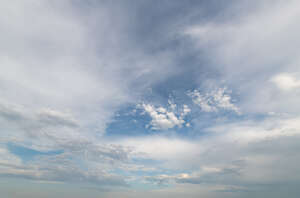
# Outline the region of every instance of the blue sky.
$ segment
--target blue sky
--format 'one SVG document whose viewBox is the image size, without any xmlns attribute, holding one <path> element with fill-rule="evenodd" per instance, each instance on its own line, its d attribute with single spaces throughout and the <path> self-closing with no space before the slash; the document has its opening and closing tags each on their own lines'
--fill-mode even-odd
<svg viewBox="0 0 300 198">
<path fill-rule="evenodd" d="M 10 198 L 35 197 L 109 198 L 114 197 L 133 198 L 137 197 L 240 198 L 260 197 L 267 198 L 286 197 L 295 198 L 299 196 L 300 173 L 299 169 L 300 113 L 300 84 L 299 33 L 300 5 L 298 1 L 270 1 L 204 0 L 124 1 L 62 0 L 23 1 L 12 0 L 0 2 L 0 68 L 0 191 L 2 196 Z"/>
</svg>

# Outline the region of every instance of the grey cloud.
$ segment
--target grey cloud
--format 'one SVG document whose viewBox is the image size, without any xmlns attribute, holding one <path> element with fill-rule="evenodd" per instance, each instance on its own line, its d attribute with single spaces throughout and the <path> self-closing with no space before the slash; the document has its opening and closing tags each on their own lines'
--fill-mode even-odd
<svg viewBox="0 0 300 198">
<path fill-rule="evenodd" d="M 182 183 L 199 184 L 207 183 L 214 184 L 224 184 L 228 183 L 228 179 L 230 179 L 232 180 L 239 175 L 239 167 L 237 168 L 225 168 L 221 170 L 216 173 L 208 173 L 201 175 L 193 175 L 189 177 L 185 178 L 177 178 L 174 180 L 178 183 Z"/>
<path fill-rule="evenodd" d="M 10 154 L 6 158 L 0 157 L 0 170 L 2 178 L 3 176 L 29 179 L 33 180 L 58 181 L 76 183 L 80 182 L 85 183 L 89 183 L 98 185 L 117 186 L 127 186 L 124 177 L 107 173 L 106 172 L 129 162 L 131 150 L 133 149 L 116 144 L 112 144 L 104 142 L 99 142 L 81 135 L 83 129 L 78 126 L 74 118 L 70 115 L 59 111 L 49 110 L 40 110 L 33 114 L 24 107 L 16 108 L 12 105 L 5 105 L 1 103 L 1 108 L 0 117 L 2 123 L 4 123 L 3 127 L 14 124 L 16 132 L 12 133 L 9 131 L 2 134 L 1 139 L 2 144 L 9 141 L 37 151 L 46 151 L 54 149 L 59 149 L 63 151 L 63 154 L 54 156 L 44 155 L 35 156 L 33 159 L 26 163 L 22 162 L 17 156 Z M 97 164 L 94 168 L 91 164 Z M 80 162 L 81 166 L 76 165 Z M 7 151 L 3 154 L 7 155 Z M 9 129 L 7 126 L 5 129 Z"/>
<path fill-rule="evenodd" d="M 7 155 L 12 157 L 4 159 L 2 156 L 0 159 L 0 175 L 3 177 L 11 177 L 42 181 L 64 182 L 79 183 L 88 183 L 96 185 L 109 186 L 121 186 L 126 187 L 128 185 L 124 177 L 116 174 L 109 173 L 110 170 L 112 170 L 114 165 L 110 162 L 116 160 L 120 160 L 115 156 L 109 156 L 110 160 L 102 160 L 101 155 L 107 157 L 108 153 L 104 154 L 100 151 L 96 154 L 95 154 L 98 159 L 86 159 L 82 158 L 75 153 L 66 150 L 64 153 L 55 155 L 40 155 L 29 161 L 25 163 L 20 161 L 17 157 L 8 152 L 7 151 Z M 78 160 L 83 160 L 79 164 Z M 87 162 L 92 162 L 91 164 Z M 115 151 L 111 151 L 112 153 Z"/>
<path fill-rule="evenodd" d="M 39 121 L 43 122 L 50 125 L 57 125 L 73 127 L 78 127 L 78 122 L 73 118 L 70 115 L 66 114 L 56 111 L 49 109 L 44 109 L 38 113 L 38 117 Z"/>
<path fill-rule="evenodd" d="M 6 104 L 4 103 L 0 103 L 0 117 L 1 117 L 7 120 L 12 121 L 17 121 L 15 122 L 27 120 L 27 117 L 24 113 L 22 109 L 23 108 L 19 108 L 13 105 Z"/>
<path fill-rule="evenodd" d="M 60 141 L 60 140 L 56 141 L 59 142 L 58 146 L 75 155 L 80 156 L 84 159 L 88 160 L 99 161 L 105 161 L 115 163 L 129 160 L 130 154 L 133 150 L 130 148 L 119 145 L 113 144 L 109 144 L 104 142 L 102 143 L 95 143 L 91 141 L 79 141 L 75 139 L 75 140 L 64 141 L 64 140 Z"/>
<path fill-rule="evenodd" d="M 133 148 L 126 147 L 121 145 L 108 143 L 104 141 L 96 141 L 87 137 L 82 134 L 86 129 L 79 127 L 71 115 L 59 111 L 49 110 L 36 111 L 39 113 L 31 115 L 26 108 L 19 108 L 22 109 L 18 111 L 8 106 L 1 109 L 4 115 L 1 114 L 3 119 L 6 119 L 1 121 L 6 125 L 10 125 L 7 121 L 11 122 L 17 126 L 15 134 L 7 132 L 1 136 L 3 144 L 8 141 L 19 144 L 25 147 L 29 147 L 38 151 L 44 151 L 56 149 L 60 149 L 79 160 L 86 160 L 90 162 L 99 162 L 111 166 L 115 164 L 121 164 L 129 161 L 129 159 Z"/>
<path fill-rule="evenodd" d="M 191 173 L 184 173 L 184 168 L 182 174 L 169 174 L 149 176 L 143 178 L 148 182 L 158 185 L 165 188 L 169 185 L 183 185 L 187 189 L 191 189 L 212 187 L 211 191 L 220 193 L 214 197 L 222 197 L 229 192 L 232 196 L 243 197 L 250 197 L 254 195 L 260 196 L 261 193 L 271 197 L 271 192 L 277 192 L 277 197 L 284 195 L 290 189 L 294 195 L 300 192 L 293 187 L 299 180 L 300 176 L 297 171 L 300 158 L 299 159 L 298 146 L 299 136 L 283 137 L 252 143 L 242 146 L 238 146 L 237 143 L 230 143 L 212 142 L 207 152 L 193 157 L 194 169 Z M 185 160 L 187 165 L 190 166 L 188 156 Z M 188 167 L 185 171 L 192 171 Z M 197 163 L 198 168 L 194 168 Z M 209 195 L 214 195 L 210 191 Z M 280 188 L 281 185 L 285 187 Z"/>
<path fill-rule="evenodd" d="M 195 184 L 199 185 L 206 184 L 221 185 L 219 184 L 226 185 L 238 185 L 234 182 L 231 181 L 233 181 L 239 177 L 240 173 L 239 173 L 242 168 L 243 167 L 237 166 L 230 166 L 232 167 L 220 168 L 213 168 L 212 167 L 210 171 L 205 170 L 201 170 L 201 169 L 190 174 L 182 173 L 183 174 L 169 175 L 165 175 L 147 176 L 145 177 L 146 181 L 152 182 L 158 184 L 158 185 L 162 185 L 170 183 L 187 184 Z"/>
<path fill-rule="evenodd" d="M 1 170 L 0 176 L 4 177 L 5 176 L 35 180 L 43 181 L 64 182 L 83 183 L 85 182 L 98 185 L 107 186 L 128 186 L 123 177 L 115 175 L 108 174 L 104 172 L 98 170 L 94 171 L 90 170 L 89 171 L 81 170 L 75 167 L 70 164 L 66 165 L 68 166 L 62 167 L 61 165 L 56 167 L 46 167 L 34 165 L 35 166 L 15 167 L 6 165 L 7 170 Z M 0 167 L 3 169 L 3 166 Z"/>
<path fill-rule="evenodd" d="M 54 140 L 58 137 L 64 138 L 68 134 L 78 134 L 79 125 L 77 121 L 70 115 L 60 111 L 50 110 L 44 111 L 46 110 L 29 109 L 21 105 L 14 104 L 1 101 L 0 104 L 0 119 L 1 127 L 0 127 L 3 132 L 1 138 L 1 142 L 8 142 L 15 141 L 21 144 L 27 141 L 31 142 L 35 145 L 39 145 L 44 144 L 45 148 L 50 145 L 56 144 Z M 34 143 L 32 142 L 37 141 Z"/>
</svg>

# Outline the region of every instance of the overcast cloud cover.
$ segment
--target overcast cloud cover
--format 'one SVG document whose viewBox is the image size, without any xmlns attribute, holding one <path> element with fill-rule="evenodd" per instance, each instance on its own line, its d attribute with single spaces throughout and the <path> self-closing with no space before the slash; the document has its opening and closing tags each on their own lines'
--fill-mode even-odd
<svg viewBox="0 0 300 198">
<path fill-rule="evenodd" d="M 300 2 L 295 0 L 261 0 L 245 1 L 231 0 L 225 1 L 209 0 L 117 1 L 72 0 L 36 1 L 7 0 L 0 2 L 0 165 L 0 196 L 11 198 L 21 198 L 25 197 L 40 198 L 64 197 L 71 198 L 121 197 L 126 198 L 154 197 L 161 198 L 170 197 L 241 198 L 298 198 L 300 181 L 300 60 L 299 56 L 300 44 Z"/>
</svg>

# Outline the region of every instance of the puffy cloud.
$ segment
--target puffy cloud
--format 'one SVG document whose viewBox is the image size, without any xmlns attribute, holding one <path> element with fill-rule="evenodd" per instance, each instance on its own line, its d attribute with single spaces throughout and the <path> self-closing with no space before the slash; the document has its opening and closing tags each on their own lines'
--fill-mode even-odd
<svg viewBox="0 0 300 198">
<path fill-rule="evenodd" d="M 150 124 L 152 129 L 155 130 L 165 130 L 170 129 L 176 127 L 182 127 L 182 126 L 185 122 L 184 117 L 191 111 L 187 105 L 183 105 L 183 109 L 181 113 L 177 114 L 175 110 L 176 106 L 176 104 L 172 103 L 171 102 L 169 110 L 163 107 L 159 107 L 157 108 L 154 106 L 150 104 L 142 104 L 142 106 L 146 113 L 148 113 L 152 120 L 151 120 Z"/>
</svg>

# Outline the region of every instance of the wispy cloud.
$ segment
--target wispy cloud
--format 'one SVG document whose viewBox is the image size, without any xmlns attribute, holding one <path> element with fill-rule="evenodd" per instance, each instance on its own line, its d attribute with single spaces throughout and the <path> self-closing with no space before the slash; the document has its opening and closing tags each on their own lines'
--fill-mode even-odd
<svg viewBox="0 0 300 198">
<path fill-rule="evenodd" d="M 201 94 L 199 90 L 195 90 L 187 94 L 192 98 L 193 102 L 199 106 L 200 106 L 201 110 L 205 112 L 216 112 L 220 110 L 226 110 L 233 111 L 237 113 L 239 113 L 239 109 L 232 103 L 232 101 L 231 97 L 226 89 L 227 88 L 218 88 L 207 93 Z"/>
</svg>

